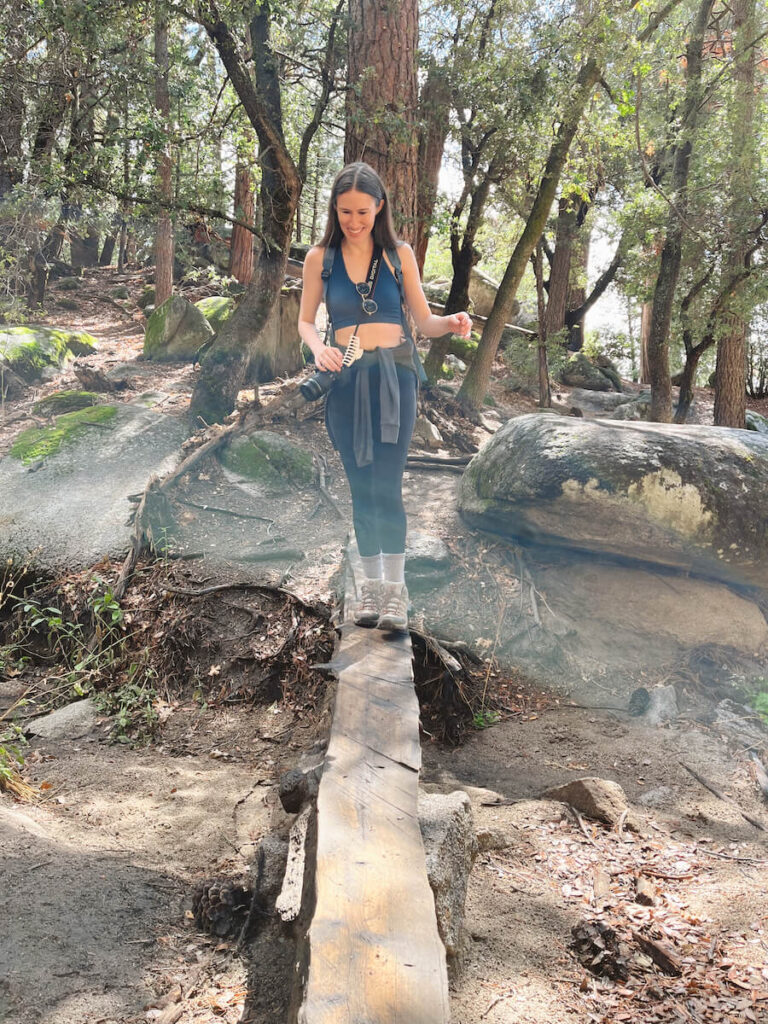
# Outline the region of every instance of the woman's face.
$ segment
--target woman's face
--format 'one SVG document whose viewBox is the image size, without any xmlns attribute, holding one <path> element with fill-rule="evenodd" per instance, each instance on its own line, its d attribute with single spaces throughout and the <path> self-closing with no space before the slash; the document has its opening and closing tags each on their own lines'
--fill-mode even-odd
<svg viewBox="0 0 768 1024">
<path fill-rule="evenodd" d="M 358 241 L 367 237 L 373 229 L 376 216 L 384 204 L 384 200 L 377 201 L 371 196 L 366 193 L 355 190 L 350 190 L 338 196 L 336 203 L 336 211 L 342 233 L 349 241 Z"/>
</svg>

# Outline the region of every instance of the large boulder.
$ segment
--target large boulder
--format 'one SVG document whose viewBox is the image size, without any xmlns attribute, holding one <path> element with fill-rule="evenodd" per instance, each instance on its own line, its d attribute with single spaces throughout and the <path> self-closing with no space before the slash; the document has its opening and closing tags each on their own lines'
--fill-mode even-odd
<svg viewBox="0 0 768 1024">
<path fill-rule="evenodd" d="M 214 335 L 214 331 L 202 311 L 185 299 L 178 295 L 174 295 L 153 311 L 147 324 L 144 342 L 144 354 L 147 359 L 162 362 L 181 361 L 194 359 L 200 347 Z"/>
<path fill-rule="evenodd" d="M 474 266 L 470 272 L 469 295 L 475 314 L 486 318 L 489 316 L 497 295 L 499 284 Z"/>
<path fill-rule="evenodd" d="M 150 476 L 167 473 L 178 461 L 180 446 L 189 431 L 183 419 L 160 414 L 155 410 L 126 405 L 101 406 L 59 416 L 53 429 L 26 435 L 24 443 L 0 460 L 0 493 L 3 497 L 0 518 L 0 558 L 17 557 L 20 563 L 58 570 L 92 565 L 107 555 L 121 559 L 130 548 L 133 526 L 129 519 L 136 506 L 130 497 L 143 491 Z M 24 464 L 34 459 L 35 471 L 30 473 Z"/>
<path fill-rule="evenodd" d="M 566 385 L 593 391 L 622 391 L 621 385 L 614 371 L 609 367 L 602 367 L 594 363 L 582 352 L 576 352 L 565 363 L 560 374 L 561 381 Z"/>
<path fill-rule="evenodd" d="M 4 327 L 0 332 L 0 365 L 8 367 L 16 376 L 26 383 L 34 383 L 53 375 L 67 362 L 76 356 L 92 354 L 98 344 L 96 338 L 86 332 L 39 326 Z"/>
<path fill-rule="evenodd" d="M 230 317 L 234 311 L 235 301 L 231 296 L 209 296 L 198 301 L 195 305 L 203 314 L 215 333 L 218 333 L 221 327 Z"/>
<path fill-rule="evenodd" d="M 768 418 L 752 410 L 746 410 L 746 428 L 750 430 L 755 431 L 761 434 L 768 435 Z"/>
<path fill-rule="evenodd" d="M 459 502 L 463 516 L 475 526 L 523 541 L 602 553 L 692 570 L 717 578 L 765 587 L 768 580 L 768 533 L 765 526 L 765 497 L 768 492 L 768 438 L 756 433 L 719 427 L 618 423 L 531 414 L 508 421 L 473 459 L 462 477 Z"/>
</svg>

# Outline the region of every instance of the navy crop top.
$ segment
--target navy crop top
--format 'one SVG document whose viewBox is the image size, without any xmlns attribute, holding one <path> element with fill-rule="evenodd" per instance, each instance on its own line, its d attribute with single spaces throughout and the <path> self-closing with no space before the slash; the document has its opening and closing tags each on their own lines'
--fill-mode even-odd
<svg viewBox="0 0 768 1024">
<path fill-rule="evenodd" d="M 376 312 L 369 315 L 362 309 L 362 299 L 348 275 L 340 248 L 337 248 L 327 288 L 326 297 L 327 309 L 333 328 L 337 329 L 367 323 L 402 323 L 400 293 L 397 282 L 385 258 L 383 258 L 375 289 L 374 299 L 378 307 Z"/>
</svg>

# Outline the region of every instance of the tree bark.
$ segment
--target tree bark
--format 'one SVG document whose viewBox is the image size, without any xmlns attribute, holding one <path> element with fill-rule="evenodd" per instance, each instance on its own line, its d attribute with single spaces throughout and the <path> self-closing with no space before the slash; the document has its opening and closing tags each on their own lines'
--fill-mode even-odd
<svg viewBox="0 0 768 1024">
<path fill-rule="evenodd" d="M 252 281 L 254 265 L 254 234 L 239 224 L 235 224 L 232 231 L 230 249 L 229 274 L 245 286 Z M 234 217 L 252 225 L 254 221 L 254 196 L 249 164 L 241 157 L 237 162 L 235 174 L 234 209 Z"/>
<path fill-rule="evenodd" d="M 171 204 L 173 198 L 172 161 L 168 141 L 170 129 L 169 63 L 168 48 L 169 19 L 164 0 L 155 0 L 154 54 L 155 62 L 155 104 L 164 133 L 164 142 L 157 160 L 157 186 L 160 199 Z M 154 250 L 155 274 L 155 306 L 159 306 L 172 296 L 173 287 L 174 237 L 172 219 L 167 207 L 160 210 L 157 219 Z"/>
<path fill-rule="evenodd" d="M 262 231 L 254 276 L 239 307 L 222 328 L 204 359 L 191 403 L 191 414 L 208 422 L 220 422 L 234 407 L 237 395 L 249 372 L 259 380 L 273 379 L 278 372 L 293 372 L 300 364 L 299 345 L 266 351 L 261 334 L 279 297 L 284 278 L 295 213 L 301 190 L 301 181 L 283 138 L 278 62 L 269 41 L 270 9 L 265 1 L 251 24 L 251 35 L 256 75 L 253 81 L 231 31 L 220 15 L 215 0 L 197 4 L 197 16 L 212 40 L 259 140 L 262 169 L 261 189 Z"/>
<path fill-rule="evenodd" d="M 8 61 L 2 72 L 0 95 L 0 199 L 23 179 L 22 129 L 24 120 L 24 91 L 20 81 L 19 66 L 24 54 L 24 40 L 23 36 L 14 41 L 12 37 L 5 40 L 8 50 Z"/>
<path fill-rule="evenodd" d="M 443 68 L 431 61 L 419 102 L 420 122 L 421 126 L 418 149 L 418 166 L 417 170 L 418 188 L 414 250 L 420 274 L 422 274 L 429 240 L 429 232 L 438 190 L 438 180 L 446 138 L 448 133 L 451 96 L 450 89 Z"/>
<path fill-rule="evenodd" d="M 730 121 L 732 129 L 731 144 L 731 172 L 729 176 L 733 191 L 728 220 L 729 250 L 725 273 L 737 273 L 752 260 L 746 230 L 750 218 L 751 196 L 755 172 L 756 156 L 753 124 L 756 100 L 754 40 L 756 36 L 756 0 L 734 0 L 734 74 L 735 84 Z M 728 306 L 718 342 L 715 377 L 714 421 L 716 425 L 745 429 L 746 406 L 747 335 L 750 312 L 742 307 L 743 288 L 735 288 L 730 292 Z"/>
<path fill-rule="evenodd" d="M 348 82 L 344 163 L 365 160 L 379 173 L 389 190 L 396 229 L 401 237 L 410 242 L 416 240 L 418 184 L 416 116 L 418 103 L 416 64 L 418 37 L 418 0 L 391 0 L 387 3 L 373 3 L 368 0 L 350 0 L 348 35 Z"/>
<path fill-rule="evenodd" d="M 657 422 L 670 422 L 672 418 L 672 397 L 669 367 L 669 336 L 675 292 L 681 264 L 684 222 L 688 203 L 688 177 L 702 95 L 702 71 L 704 39 L 715 0 L 701 0 L 686 48 L 686 89 L 681 114 L 681 127 L 674 146 L 672 168 L 672 206 L 669 211 L 666 234 L 661 253 L 661 262 L 654 290 L 647 351 L 651 389 L 650 419 Z"/>
<path fill-rule="evenodd" d="M 504 327 L 510 315 L 527 262 L 544 229 L 557 189 L 560 177 L 584 109 L 601 74 L 597 61 L 591 58 L 580 67 L 573 94 L 563 114 L 557 134 L 549 153 L 538 190 L 527 223 L 510 259 L 476 353 L 459 393 L 460 400 L 476 409 L 481 405 L 486 392 L 493 362 Z"/>
<path fill-rule="evenodd" d="M 578 212 L 571 196 L 560 197 L 558 208 L 558 214 L 555 233 L 555 246 L 549 279 L 548 298 L 546 306 L 547 319 L 545 327 L 549 337 L 564 329 L 571 278 L 571 266 L 574 241 L 578 230 Z"/>
<path fill-rule="evenodd" d="M 544 252 L 542 243 L 540 238 L 533 259 L 536 283 L 538 318 L 538 337 L 537 341 L 538 357 L 539 402 L 540 408 L 551 408 L 551 393 L 549 381 L 547 346 L 547 309 L 543 276 L 543 268 Z"/>
</svg>

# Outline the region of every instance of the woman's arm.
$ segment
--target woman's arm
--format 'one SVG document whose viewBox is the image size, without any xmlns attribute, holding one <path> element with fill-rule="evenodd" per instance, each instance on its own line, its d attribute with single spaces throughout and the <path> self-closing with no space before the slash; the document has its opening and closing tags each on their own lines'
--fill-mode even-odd
<svg viewBox="0 0 768 1024">
<path fill-rule="evenodd" d="M 324 250 L 319 247 L 312 247 L 305 258 L 303 270 L 303 284 L 298 325 L 299 336 L 312 352 L 318 369 L 336 371 L 341 371 L 343 355 L 340 350 L 332 346 L 325 346 L 314 323 L 323 294 L 322 273 Z"/>
<path fill-rule="evenodd" d="M 445 316 L 439 316 L 431 312 L 421 282 L 415 256 L 410 245 L 404 243 L 397 248 L 401 261 L 406 300 L 419 332 L 426 337 L 437 337 L 450 333 L 469 339 L 471 333 L 472 321 L 468 313 L 463 311 Z"/>
</svg>

